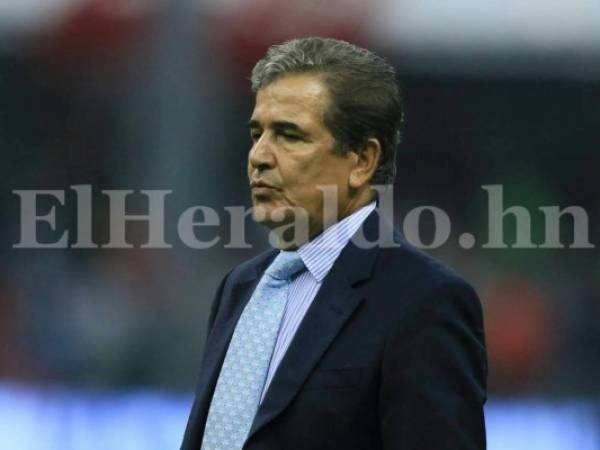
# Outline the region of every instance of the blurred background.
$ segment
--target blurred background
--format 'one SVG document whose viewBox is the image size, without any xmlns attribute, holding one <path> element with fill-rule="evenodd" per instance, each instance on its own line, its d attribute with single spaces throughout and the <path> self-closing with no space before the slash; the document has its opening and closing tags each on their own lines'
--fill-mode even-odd
<svg viewBox="0 0 600 450">
<path fill-rule="evenodd" d="M 211 2 L 164 0 L 1 0 L 0 11 L 0 450 L 178 449 L 186 421 L 203 348 L 208 311 L 216 285 L 232 266 L 267 248 L 266 232 L 247 221 L 249 249 L 227 249 L 229 226 L 224 206 L 249 205 L 245 168 L 250 142 L 245 125 L 254 105 L 247 81 L 252 65 L 270 45 L 298 36 L 319 35 L 340 38 L 371 48 L 392 60 L 404 89 L 406 127 L 397 162 L 394 219 L 399 227 L 406 212 L 422 204 L 440 207 L 452 218 L 452 238 L 433 253 L 458 269 L 477 288 L 484 304 L 490 368 L 487 426 L 490 450 L 600 450 L 600 255 L 598 249 L 483 249 L 487 236 L 487 194 L 482 185 L 502 184 L 505 206 L 522 205 L 531 211 L 533 242 L 543 242 L 544 222 L 538 206 L 581 206 L 588 212 L 590 241 L 600 245 L 600 3 L 587 1 L 365 0 L 220 0 Z M 39 241 L 52 242 L 68 227 L 72 244 L 77 238 L 75 185 L 91 185 L 93 200 L 93 242 L 108 242 L 108 201 L 102 189 L 129 189 L 128 213 L 145 214 L 148 204 L 140 189 L 172 189 L 166 200 L 166 238 L 172 249 L 139 249 L 148 239 L 147 225 L 133 223 L 126 226 L 132 249 L 13 249 L 20 238 L 20 199 L 12 190 L 66 190 L 65 205 L 41 200 L 39 215 L 56 206 L 56 232 L 39 223 Z M 188 248 L 177 239 L 176 222 L 186 207 L 207 205 L 217 209 L 224 225 L 203 230 L 197 236 L 205 241 L 221 235 L 220 243 L 207 251 Z M 467 230 L 478 239 L 473 249 L 461 249 L 457 237 Z M 514 244 L 515 222 L 506 218 L 506 243 Z M 564 244 L 572 243 L 572 227 L 567 219 L 561 229 Z"/>
</svg>

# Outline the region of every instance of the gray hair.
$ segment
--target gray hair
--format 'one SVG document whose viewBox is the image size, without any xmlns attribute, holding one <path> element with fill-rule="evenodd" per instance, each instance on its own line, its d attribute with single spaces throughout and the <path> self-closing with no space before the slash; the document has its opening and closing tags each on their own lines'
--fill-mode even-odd
<svg viewBox="0 0 600 450">
<path fill-rule="evenodd" d="M 293 39 L 280 45 L 272 46 L 252 70 L 251 79 L 252 90 L 256 92 L 284 74 L 313 73 L 321 75 L 331 95 L 331 103 L 324 115 L 324 124 L 332 134 L 336 142 L 336 151 L 342 155 L 350 151 L 363 151 L 369 138 L 377 138 L 381 145 L 382 152 L 378 166 L 371 180 L 371 184 L 393 184 L 396 171 L 395 160 L 397 148 L 400 142 L 400 130 L 403 119 L 403 112 L 400 91 L 393 67 L 383 58 L 370 51 L 341 40 L 316 37 Z"/>
</svg>

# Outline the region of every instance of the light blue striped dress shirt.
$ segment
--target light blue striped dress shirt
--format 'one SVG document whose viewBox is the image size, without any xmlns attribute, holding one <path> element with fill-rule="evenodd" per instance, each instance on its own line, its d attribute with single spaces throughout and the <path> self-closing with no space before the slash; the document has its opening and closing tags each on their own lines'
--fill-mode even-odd
<svg viewBox="0 0 600 450">
<path fill-rule="evenodd" d="M 298 252 L 307 270 L 304 271 L 292 281 L 289 287 L 287 303 L 269 368 L 261 400 L 262 401 L 271 381 L 295 334 L 300 324 L 317 293 L 323 281 L 341 252 L 368 216 L 376 208 L 376 203 L 372 202 L 324 230 L 319 236 L 299 248 Z"/>
</svg>

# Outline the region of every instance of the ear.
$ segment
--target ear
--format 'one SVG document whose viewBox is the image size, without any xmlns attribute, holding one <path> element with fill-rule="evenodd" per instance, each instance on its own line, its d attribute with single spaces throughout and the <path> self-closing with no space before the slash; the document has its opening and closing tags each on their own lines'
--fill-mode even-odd
<svg viewBox="0 0 600 450">
<path fill-rule="evenodd" d="M 368 184 L 370 181 L 378 165 L 381 155 L 381 145 L 378 139 L 374 138 L 369 138 L 362 152 L 354 152 L 355 166 L 350 172 L 349 181 L 350 188 L 359 189 Z"/>
</svg>

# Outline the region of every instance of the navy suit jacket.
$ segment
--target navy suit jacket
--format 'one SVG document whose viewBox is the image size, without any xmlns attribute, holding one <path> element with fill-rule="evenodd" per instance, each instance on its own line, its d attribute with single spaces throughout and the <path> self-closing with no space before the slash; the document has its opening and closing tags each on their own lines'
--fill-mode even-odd
<svg viewBox="0 0 600 450">
<path fill-rule="evenodd" d="M 326 277 L 289 347 L 258 410 L 244 449 L 253 450 L 484 450 L 486 446 L 483 408 L 486 398 L 487 367 L 481 306 L 476 293 L 463 279 L 445 265 L 413 247 L 374 211 L 361 226 L 368 241 L 376 240 L 379 232 L 388 233 L 400 247 L 363 249 L 351 242 L 346 246 Z M 209 334 L 195 396 L 181 450 L 199 450 L 209 406 L 223 360 L 238 318 L 264 271 L 276 255 L 277 250 L 269 250 L 235 268 L 225 277 L 217 291 L 209 320 Z"/>
</svg>

